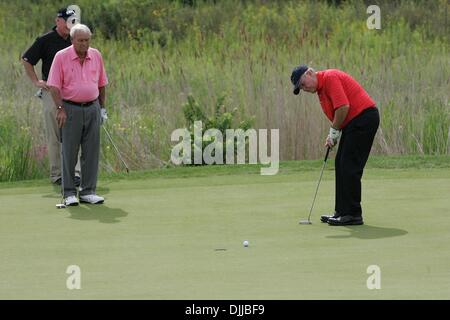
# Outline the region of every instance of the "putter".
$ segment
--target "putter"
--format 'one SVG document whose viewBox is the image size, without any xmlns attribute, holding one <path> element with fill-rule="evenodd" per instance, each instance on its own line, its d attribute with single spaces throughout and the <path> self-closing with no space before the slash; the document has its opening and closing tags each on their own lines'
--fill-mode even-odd
<svg viewBox="0 0 450 320">
<path fill-rule="evenodd" d="M 127 165 L 123 159 L 118 149 L 114 143 L 110 134 L 104 125 L 102 125 L 103 128 L 108 137 L 116 152 L 123 165 L 125 166 L 127 173 L 129 173 L 129 169 Z"/>
<path fill-rule="evenodd" d="M 62 130 L 60 127 L 60 149 L 61 167 L 61 195 L 62 193 L 61 203 L 57 204 L 56 203 L 56 208 L 59 209 L 67 208 L 66 207 L 64 200 L 64 183 L 63 164 L 63 153 L 62 134 Z"/>
<path fill-rule="evenodd" d="M 327 147 L 327 149 L 320 175 L 318 183 L 316 189 L 312 204 L 310 209 L 308 219 L 306 220 L 302 220 L 298 223 L 301 224 L 308 225 L 312 224 L 311 220 L 310 219 L 311 215 L 315 202 L 319 187 L 322 177 L 325 166 L 329 155 L 330 149 L 330 147 Z"/>
</svg>

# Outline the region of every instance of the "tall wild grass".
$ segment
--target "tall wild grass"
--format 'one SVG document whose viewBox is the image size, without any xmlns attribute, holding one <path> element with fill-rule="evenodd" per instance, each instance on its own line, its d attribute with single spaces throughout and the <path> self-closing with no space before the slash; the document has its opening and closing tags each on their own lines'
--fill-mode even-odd
<svg viewBox="0 0 450 320">
<path fill-rule="evenodd" d="M 282 160 L 320 158 L 323 152 L 323 143 L 329 126 L 315 95 L 303 93 L 298 97 L 293 95 L 290 74 L 293 67 L 304 62 L 318 70 L 332 68 L 344 70 L 356 78 L 376 101 L 381 114 L 381 125 L 374 144 L 373 153 L 383 155 L 420 154 L 450 154 L 450 73 L 448 1 L 379 1 L 382 30 L 368 30 L 366 25 L 368 4 L 364 1 L 287 1 L 149 1 L 93 1 L 81 0 L 76 3 L 82 8 L 82 20 L 94 30 L 92 45 L 102 52 L 110 82 L 107 92 L 110 131 L 129 166 L 135 170 L 161 166 L 169 161 L 171 147 L 170 134 L 174 129 L 186 126 L 182 108 L 191 93 L 197 100 L 213 109 L 218 97 L 224 96 L 228 109 L 238 108 L 240 120 L 255 116 L 254 128 L 280 128 L 280 155 Z M 51 28 L 56 10 L 66 4 L 60 1 L 7 1 L 0 2 L 0 181 L 43 177 L 47 175 L 41 102 L 34 95 L 36 90 L 27 78 L 20 62 L 20 55 L 38 35 Z M 108 141 L 104 139 L 102 145 L 101 169 L 106 171 L 119 170 L 121 165 Z"/>
</svg>

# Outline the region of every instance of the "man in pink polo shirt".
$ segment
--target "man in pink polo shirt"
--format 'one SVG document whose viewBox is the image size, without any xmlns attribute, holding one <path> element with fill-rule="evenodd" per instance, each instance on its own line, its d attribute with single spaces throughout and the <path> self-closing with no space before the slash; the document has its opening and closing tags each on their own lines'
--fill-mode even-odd
<svg viewBox="0 0 450 320">
<path fill-rule="evenodd" d="M 321 215 L 321 221 L 326 222 L 330 225 L 363 225 L 361 202 L 361 180 L 364 168 L 370 153 L 379 123 L 379 114 L 374 101 L 356 80 L 344 72 L 336 69 L 323 70 L 316 72 L 304 64 L 295 68 L 291 75 L 291 81 L 294 86 L 294 94 L 299 94 L 300 90 L 317 94 L 323 111 L 332 124 L 324 146 L 332 148 L 340 141 L 335 160 L 335 206 L 334 215 Z"/>
<path fill-rule="evenodd" d="M 79 193 L 79 201 L 94 204 L 104 203 L 104 198 L 96 195 L 100 141 L 100 126 L 107 118 L 105 106 L 105 87 L 108 82 L 101 54 L 98 50 L 90 47 L 91 32 L 88 27 L 82 24 L 78 24 L 70 29 L 71 46 L 58 52 L 55 56 L 50 69 L 47 85 L 51 88 L 52 97 L 57 108 L 56 115 L 57 122 L 62 131 L 63 163 L 63 194 L 65 204 L 71 206 L 78 205 L 77 192 L 74 182 L 74 173 L 78 150 L 81 144 L 81 185 Z"/>
</svg>

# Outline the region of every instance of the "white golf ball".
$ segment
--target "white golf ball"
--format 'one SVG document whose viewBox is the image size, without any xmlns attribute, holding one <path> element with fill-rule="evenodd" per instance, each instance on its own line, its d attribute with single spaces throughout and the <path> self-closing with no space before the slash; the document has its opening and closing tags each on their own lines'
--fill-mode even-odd
<svg viewBox="0 0 450 320">
<path fill-rule="evenodd" d="M 243 243 L 244 247 L 248 247 L 249 243 L 246 239 L 244 242 L 243 240 Z"/>
</svg>

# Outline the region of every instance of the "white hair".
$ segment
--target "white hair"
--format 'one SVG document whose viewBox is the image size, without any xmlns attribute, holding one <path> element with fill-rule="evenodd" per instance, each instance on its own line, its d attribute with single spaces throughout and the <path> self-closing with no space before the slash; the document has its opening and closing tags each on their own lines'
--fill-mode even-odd
<svg viewBox="0 0 450 320">
<path fill-rule="evenodd" d="M 76 33 L 86 33 L 90 35 L 91 36 L 92 34 L 90 30 L 86 25 L 79 23 L 77 24 L 75 24 L 70 30 L 70 37 L 73 39 Z"/>
</svg>

